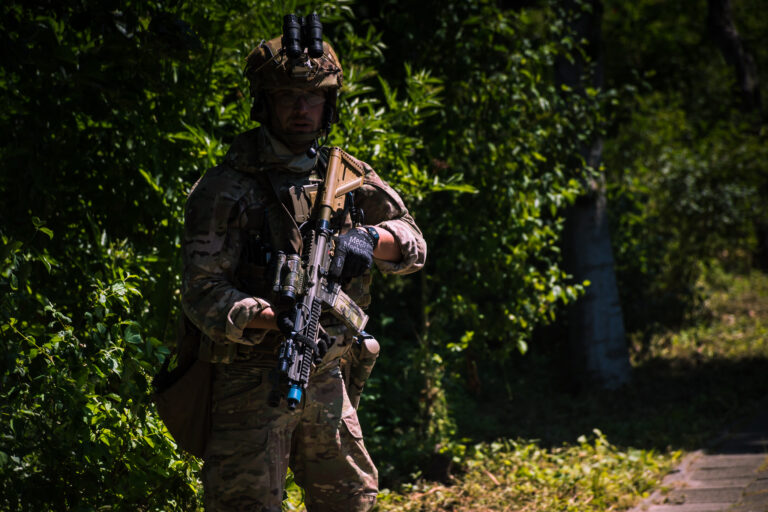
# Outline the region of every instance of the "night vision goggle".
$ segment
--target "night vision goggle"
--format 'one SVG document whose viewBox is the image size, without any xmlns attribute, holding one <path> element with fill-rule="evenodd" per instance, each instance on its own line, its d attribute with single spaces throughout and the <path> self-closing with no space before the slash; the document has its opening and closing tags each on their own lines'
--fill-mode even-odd
<svg viewBox="0 0 768 512">
<path fill-rule="evenodd" d="M 300 58 L 306 48 L 310 58 L 318 58 L 323 56 L 322 27 L 318 14 L 314 13 L 304 17 L 300 17 L 293 14 L 284 15 L 283 24 L 282 46 L 290 60 Z"/>
</svg>

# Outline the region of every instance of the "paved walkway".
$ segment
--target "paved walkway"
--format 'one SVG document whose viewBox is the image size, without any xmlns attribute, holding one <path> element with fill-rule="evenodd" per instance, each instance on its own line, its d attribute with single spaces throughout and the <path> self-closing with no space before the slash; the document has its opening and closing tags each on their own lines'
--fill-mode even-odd
<svg viewBox="0 0 768 512">
<path fill-rule="evenodd" d="M 664 479 L 661 488 L 630 512 L 768 512 L 768 409 L 752 420 L 737 427 L 714 443 L 712 447 L 689 454 L 682 462 L 679 468 Z"/>
</svg>

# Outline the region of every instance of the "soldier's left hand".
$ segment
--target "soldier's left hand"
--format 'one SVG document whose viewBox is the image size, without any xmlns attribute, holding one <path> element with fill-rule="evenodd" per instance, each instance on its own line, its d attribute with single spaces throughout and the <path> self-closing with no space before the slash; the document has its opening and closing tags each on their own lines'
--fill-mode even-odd
<svg viewBox="0 0 768 512">
<path fill-rule="evenodd" d="M 293 336 L 296 317 L 297 313 L 295 309 L 291 308 L 292 309 L 285 310 L 278 313 L 276 317 L 276 322 L 277 326 L 281 333 L 287 337 Z"/>
<path fill-rule="evenodd" d="M 334 339 L 329 336 L 328 334 L 321 330 L 318 334 L 317 344 L 315 349 L 314 360 L 315 364 L 319 365 L 331 346 L 333 345 Z"/>
</svg>

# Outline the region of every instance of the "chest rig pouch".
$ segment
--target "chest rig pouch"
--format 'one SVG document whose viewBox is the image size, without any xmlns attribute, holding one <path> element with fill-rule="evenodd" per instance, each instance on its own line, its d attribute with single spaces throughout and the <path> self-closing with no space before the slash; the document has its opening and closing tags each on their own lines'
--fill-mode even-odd
<svg viewBox="0 0 768 512">
<path fill-rule="evenodd" d="M 259 187 L 270 187 L 273 200 L 247 206 L 241 230 L 243 248 L 237 274 L 243 291 L 275 301 L 274 287 L 278 261 L 278 253 L 295 254 L 301 253 L 302 241 L 295 238 L 301 236 L 301 228 L 311 220 L 316 200 L 322 188 L 322 181 L 325 169 L 325 160 L 320 158 L 318 167 L 306 176 L 270 171 L 260 174 Z M 335 232 L 342 232 L 364 223 L 363 211 L 355 207 L 354 193 L 349 193 L 346 198 L 344 210 L 338 210 L 330 221 Z M 369 269 L 361 276 L 354 278 L 344 285 L 343 289 L 357 305 L 364 308 L 371 304 L 371 273 Z M 287 222 L 286 213 L 291 217 L 293 222 Z M 273 198 L 279 198 L 281 205 Z"/>
<path fill-rule="evenodd" d="M 267 199 L 246 204 L 241 223 L 242 251 L 237 273 L 237 278 L 242 291 L 274 301 L 274 286 L 278 263 L 282 263 L 283 254 L 299 254 L 302 246 L 301 228 L 311 220 L 315 203 L 322 186 L 325 163 L 320 157 L 318 168 L 306 176 L 270 171 L 266 171 L 259 175 L 258 185 L 266 192 Z M 349 193 L 343 210 L 337 212 L 332 219 L 332 226 L 335 232 L 342 232 L 363 223 L 363 212 L 354 206 L 354 193 Z M 365 308 L 371 303 L 370 285 L 372 277 L 369 269 L 362 275 L 351 280 L 342 288 L 358 306 Z M 285 216 L 286 211 L 291 218 L 289 223 Z M 282 204 L 277 203 L 277 197 Z"/>
<path fill-rule="evenodd" d="M 306 184 L 290 184 L 282 189 L 281 198 L 288 208 L 296 223 L 300 228 L 311 219 L 316 199 L 321 188 L 321 182 L 318 174 L 313 173 Z M 344 232 L 358 225 L 362 225 L 364 220 L 364 213 L 354 205 L 354 191 L 347 195 L 344 209 L 334 215 L 331 222 L 335 232 Z M 371 300 L 370 287 L 372 280 L 371 271 L 367 270 L 364 274 L 351 280 L 342 288 L 358 306 L 365 308 L 370 305 Z"/>
<path fill-rule="evenodd" d="M 268 270 L 273 249 L 271 236 L 270 224 L 268 220 L 269 210 L 273 206 L 260 201 L 247 203 L 241 215 L 241 234 L 242 246 L 240 259 L 237 272 L 237 279 L 239 288 L 253 295 L 266 297 L 265 293 L 268 289 Z"/>
</svg>

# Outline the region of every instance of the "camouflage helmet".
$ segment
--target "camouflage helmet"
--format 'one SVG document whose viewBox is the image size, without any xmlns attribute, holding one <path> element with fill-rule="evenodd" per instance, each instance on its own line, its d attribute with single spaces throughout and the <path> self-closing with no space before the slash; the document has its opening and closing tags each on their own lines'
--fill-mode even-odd
<svg viewBox="0 0 768 512">
<path fill-rule="evenodd" d="M 343 72 L 336 54 L 331 45 L 323 40 L 323 55 L 316 58 L 309 57 L 306 49 L 298 59 L 290 59 L 282 46 L 282 37 L 276 37 L 257 46 L 247 57 L 244 73 L 250 84 L 250 96 L 255 100 L 250 116 L 255 120 L 265 124 L 268 116 L 265 94 L 277 89 L 288 88 L 326 91 L 326 103 L 327 111 L 324 125 L 328 127 L 339 120 L 336 107 L 337 94 L 343 83 Z"/>
</svg>

